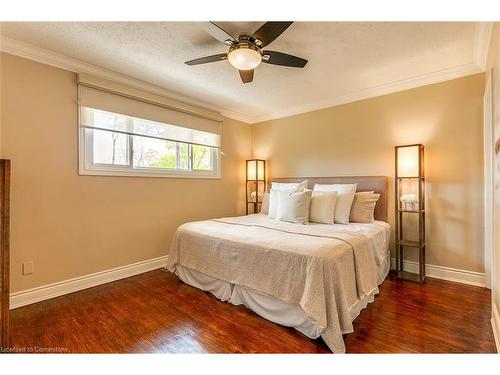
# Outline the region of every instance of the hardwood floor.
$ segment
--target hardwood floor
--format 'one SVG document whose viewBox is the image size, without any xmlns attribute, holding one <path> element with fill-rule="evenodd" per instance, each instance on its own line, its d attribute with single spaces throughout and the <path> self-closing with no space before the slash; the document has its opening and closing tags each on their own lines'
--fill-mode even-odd
<svg viewBox="0 0 500 375">
<path fill-rule="evenodd" d="M 280 326 L 263 319 L 244 307 L 221 302 L 211 295 L 182 283 L 172 274 L 158 270 L 16 309 L 11 312 L 11 345 L 21 351 L 92 353 L 137 353 L 141 352 L 194 353 L 330 353 L 322 339 L 311 340 L 294 329 Z M 432 279 L 420 284 L 388 278 L 380 288 L 380 293 L 355 321 L 355 332 L 344 337 L 348 353 L 494 353 L 495 347 L 490 322 L 490 290 Z"/>
</svg>

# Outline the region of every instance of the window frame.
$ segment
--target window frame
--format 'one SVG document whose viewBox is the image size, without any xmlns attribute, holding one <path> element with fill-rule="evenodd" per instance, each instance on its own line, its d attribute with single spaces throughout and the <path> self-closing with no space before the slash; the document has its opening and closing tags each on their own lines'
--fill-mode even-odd
<svg viewBox="0 0 500 375">
<path fill-rule="evenodd" d="M 198 170 L 192 169 L 192 144 L 181 142 L 175 142 L 178 144 L 187 144 L 189 157 L 189 169 L 175 169 L 144 167 L 133 167 L 133 135 L 127 134 L 127 155 L 128 165 L 122 165 L 93 162 L 93 130 L 82 126 L 78 125 L 79 129 L 78 133 L 79 143 L 79 175 L 113 176 L 120 177 L 145 177 L 168 178 L 187 178 L 210 179 L 218 179 L 222 178 L 221 167 L 221 152 L 219 148 L 209 146 L 212 154 L 211 159 L 214 169 L 212 170 Z M 142 137 L 138 133 L 137 136 Z M 127 115 L 117 114 L 123 116 Z"/>
</svg>

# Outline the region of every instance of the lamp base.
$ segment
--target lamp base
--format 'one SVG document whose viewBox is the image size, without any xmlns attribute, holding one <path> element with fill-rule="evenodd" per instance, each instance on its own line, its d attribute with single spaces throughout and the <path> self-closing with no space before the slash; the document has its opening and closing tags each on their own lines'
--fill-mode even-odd
<svg viewBox="0 0 500 375">
<path fill-rule="evenodd" d="M 408 211 L 415 211 L 415 203 L 405 203 L 405 210 Z"/>
</svg>

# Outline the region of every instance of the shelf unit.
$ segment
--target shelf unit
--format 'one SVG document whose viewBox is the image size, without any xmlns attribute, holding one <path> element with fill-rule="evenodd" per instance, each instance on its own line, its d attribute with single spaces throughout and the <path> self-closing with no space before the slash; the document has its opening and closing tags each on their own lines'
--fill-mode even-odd
<svg viewBox="0 0 500 375">
<path fill-rule="evenodd" d="M 260 212 L 262 204 L 263 197 L 266 190 L 266 164 L 265 160 L 259 159 L 251 159 L 246 161 L 246 215 Z"/>
<path fill-rule="evenodd" d="M 421 144 L 410 144 L 412 145 L 395 146 L 395 214 L 396 218 L 395 222 L 396 236 L 396 272 L 398 278 L 419 282 L 425 282 L 425 252 L 426 248 L 425 237 L 425 182 L 424 159 L 424 146 Z M 404 270 L 404 259 L 405 252 L 412 249 L 418 251 L 419 265 L 417 274 Z M 400 199 L 402 194 L 414 193 L 417 197 L 417 207 L 412 210 L 406 210 Z M 418 226 L 417 239 L 408 239 L 406 231 L 411 226 L 406 223 L 411 217 L 415 218 L 413 225 Z"/>
</svg>

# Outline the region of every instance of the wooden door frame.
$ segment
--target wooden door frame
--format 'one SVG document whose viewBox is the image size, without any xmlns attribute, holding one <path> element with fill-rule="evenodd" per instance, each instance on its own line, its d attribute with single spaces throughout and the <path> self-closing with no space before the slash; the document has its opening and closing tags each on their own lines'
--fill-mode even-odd
<svg viewBox="0 0 500 375">
<path fill-rule="evenodd" d="M 0 162 L 0 296 L 1 300 L 0 305 L 0 343 L 1 351 L 5 351 L 9 346 L 9 311 L 10 305 L 9 300 L 10 296 L 9 287 L 9 279 L 10 259 L 9 260 L 10 240 L 9 236 L 10 228 L 10 160 L 1 159 Z"/>
</svg>

